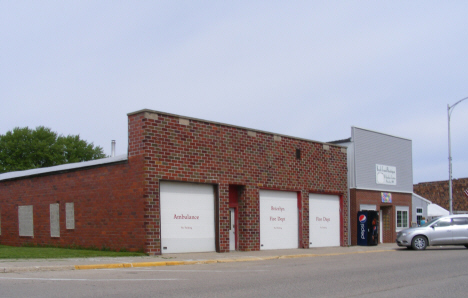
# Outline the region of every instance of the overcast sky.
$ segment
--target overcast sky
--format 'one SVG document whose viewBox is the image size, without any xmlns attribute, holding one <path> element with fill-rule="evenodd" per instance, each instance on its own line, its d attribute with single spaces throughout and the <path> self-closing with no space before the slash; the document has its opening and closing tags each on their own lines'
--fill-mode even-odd
<svg viewBox="0 0 468 298">
<path fill-rule="evenodd" d="M 413 140 L 414 183 L 448 179 L 448 148 L 447 107 L 468 96 L 468 1 L 149 1 L 1 1 L 0 7 L 0 135 L 16 127 L 46 126 L 63 135 L 78 134 L 84 139 L 102 147 L 110 155 L 111 140 L 117 140 L 117 154 L 127 153 L 127 113 L 147 108 L 154 110 L 241 126 L 324 142 L 351 137 L 351 125 Z M 453 109 L 451 125 L 454 178 L 468 178 L 468 99 Z"/>
</svg>

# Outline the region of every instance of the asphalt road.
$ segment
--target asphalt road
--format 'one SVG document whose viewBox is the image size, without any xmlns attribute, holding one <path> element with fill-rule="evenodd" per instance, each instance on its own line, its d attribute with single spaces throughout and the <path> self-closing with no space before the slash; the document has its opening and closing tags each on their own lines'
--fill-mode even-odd
<svg viewBox="0 0 468 298">
<path fill-rule="evenodd" d="M 357 297 L 465 297 L 468 292 L 468 249 L 455 247 L 446 248 L 430 248 L 425 251 L 413 251 L 404 249 L 382 252 L 261 261 L 163 267 L 62 271 L 15 273 L 0 274 L 0 297 L 170 297 Z"/>
</svg>

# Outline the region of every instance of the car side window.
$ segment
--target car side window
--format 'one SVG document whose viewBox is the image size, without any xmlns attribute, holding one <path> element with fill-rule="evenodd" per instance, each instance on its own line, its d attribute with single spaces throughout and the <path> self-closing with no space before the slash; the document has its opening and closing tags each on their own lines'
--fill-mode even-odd
<svg viewBox="0 0 468 298">
<path fill-rule="evenodd" d="M 454 225 L 468 225 L 468 218 L 453 218 L 452 220 Z"/>
<path fill-rule="evenodd" d="M 434 226 L 435 227 L 444 227 L 451 226 L 451 219 L 449 218 L 447 219 L 442 219 L 437 222 Z"/>
</svg>

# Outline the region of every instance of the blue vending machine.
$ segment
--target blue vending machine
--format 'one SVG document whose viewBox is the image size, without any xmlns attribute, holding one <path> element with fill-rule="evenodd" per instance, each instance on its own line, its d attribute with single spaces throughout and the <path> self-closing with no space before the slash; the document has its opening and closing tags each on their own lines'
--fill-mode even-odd
<svg viewBox="0 0 468 298">
<path fill-rule="evenodd" d="M 367 246 L 378 245 L 379 239 L 379 216 L 377 211 L 363 210 L 365 211 L 359 211 L 357 215 L 358 220 L 357 223 L 358 224 L 357 231 L 357 244 L 363 246 Z"/>
</svg>

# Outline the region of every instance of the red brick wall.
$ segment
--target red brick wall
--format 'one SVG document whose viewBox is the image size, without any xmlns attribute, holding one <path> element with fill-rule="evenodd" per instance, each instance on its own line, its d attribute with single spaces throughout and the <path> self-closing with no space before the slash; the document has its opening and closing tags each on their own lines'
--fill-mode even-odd
<svg viewBox="0 0 468 298">
<path fill-rule="evenodd" d="M 275 138 L 273 134 L 258 131 L 251 136 L 246 129 L 194 119 L 189 120 L 189 125 L 179 124 L 179 116 L 141 111 L 128 116 L 129 141 L 128 162 L 35 177 L 28 177 L 0 182 L 1 243 L 12 245 L 27 243 L 105 247 L 118 250 L 122 248 L 133 250 L 143 249 L 150 254 L 161 254 L 160 225 L 159 185 L 161 180 L 181 181 L 212 184 L 216 186 L 218 197 L 217 251 L 224 252 L 229 251 L 229 185 L 237 185 L 239 190 L 238 211 L 239 222 L 238 245 L 240 250 L 260 250 L 259 189 L 294 191 L 300 194 L 300 237 L 298 247 L 308 248 L 309 238 L 309 207 L 308 192 L 336 194 L 342 196 L 342 208 L 341 213 L 344 224 L 341 242 L 346 246 L 348 237 L 347 219 L 347 169 L 346 154 L 341 147 L 319 143 L 287 137 Z M 34 205 L 34 237 L 19 237 L 17 205 Z M 50 238 L 49 204 L 60 202 L 60 238 Z M 75 230 L 65 230 L 65 205 L 68 201 L 75 204 Z M 301 149 L 301 160 L 296 159 L 296 149 Z"/>
<path fill-rule="evenodd" d="M 449 203 L 449 185 L 448 181 L 444 181 L 426 182 L 420 183 L 413 186 L 413 191 L 417 194 L 446 209 L 446 210 L 450 210 Z M 468 189 L 468 178 L 463 178 L 461 179 L 452 179 L 452 205 L 453 211 L 468 211 L 468 198 L 463 191 Z"/>
<path fill-rule="evenodd" d="M 189 125 L 179 124 L 179 116 L 147 111 L 129 114 L 130 141 L 129 146 L 129 155 L 144 153 L 145 180 L 144 195 L 146 203 L 145 214 L 146 243 L 148 252 L 160 255 L 160 226 L 159 181 L 164 180 L 183 181 L 214 184 L 218 185 L 219 201 L 219 252 L 229 251 L 228 213 L 229 209 L 229 185 L 242 185 L 239 201 L 239 250 L 259 250 L 260 240 L 259 213 L 259 189 L 289 190 L 302 193 L 302 237 L 298 246 L 308 247 L 308 192 L 323 192 L 343 195 L 344 206 L 347 206 L 347 172 L 346 153 L 341 151 L 341 147 L 329 146 L 329 150 L 324 150 L 323 144 L 286 137 L 274 141 L 274 135 L 257 131 L 255 136 L 250 136 L 246 129 L 199 120 L 189 120 Z M 301 160 L 296 160 L 296 149 L 301 149 Z M 346 224 L 347 209 L 343 207 L 342 214 Z M 343 243 L 347 243 L 347 233 L 343 233 Z"/>
<path fill-rule="evenodd" d="M 115 250 L 125 249 L 133 251 L 143 250 L 145 233 L 143 223 L 144 209 L 142 176 L 142 158 L 133 158 L 128 162 L 72 171 L 64 173 L 56 173 L 42 176 L 21 178 L 8 181 L 0 181 L 1 244 L 18 246 L 27 243 L 31 244 L 107 248 Z M 18 206 L 33 205 L 34 237 L 19 237 L 18 214 Z M 49 204 L 59 203 L 60 229 L 60 238 L 52 238 L 50 234 L 50 217 Z M 75 218 L 75 229 L 71 230 L 66 229 L 65 203 L 74 202 Z"/>
<path fill-rule="evenodd" d="M 382 210 L 382 218 L 380 218 L 381 223 L 387 216 L 389 225 L 388 226 L 384 225 L 382 230 L 383 234 L 383 243 L 391 243 L 395 242 L 396 236 L 396 211 L 395 206 L 409 206 L 409 216 L 411 216 L 411 209 L 412 199 L 411 194 L 392 192 L 392 203 L 381 203 L 381 192 L 377 191 L 350 189 L 350 192 L 350 213 L 351 219 L 350 223 L 351 235 L 351 245 L 357 245 L 357 237 L 358 233 L 357 222 L 357 213 L 360 209 L 361 204 L 377 205 L 377 211 Z"/>
</svg>

